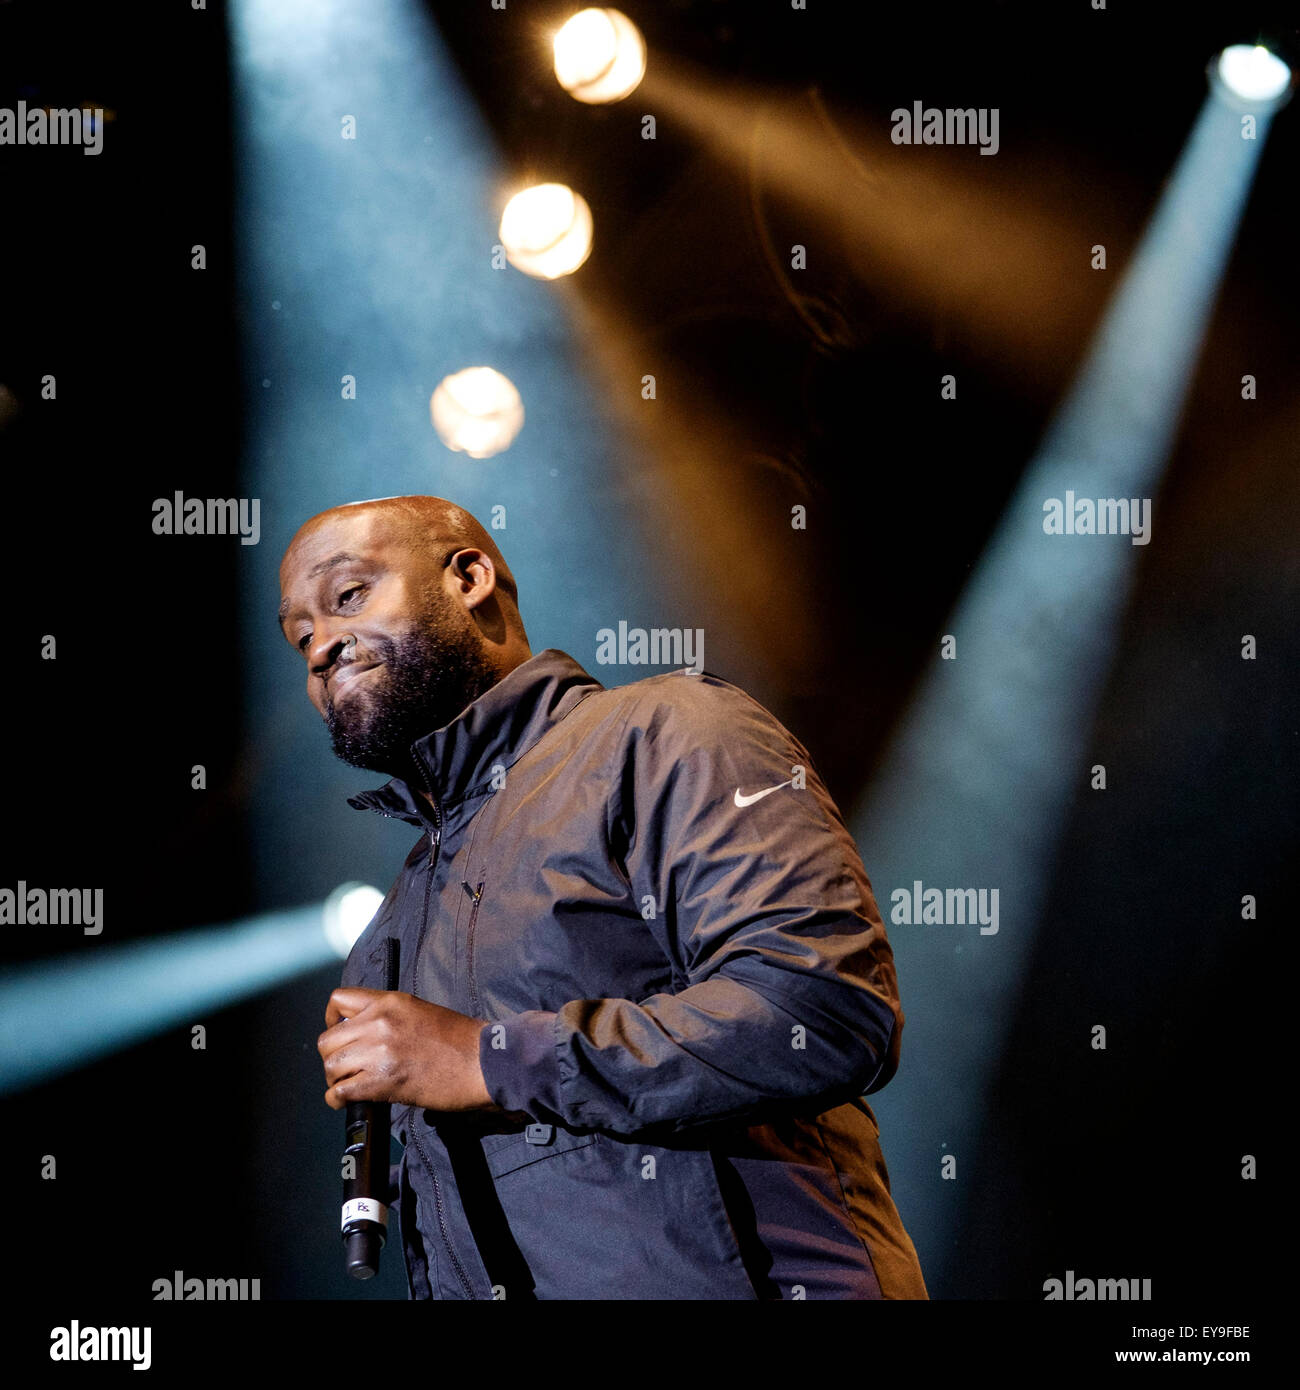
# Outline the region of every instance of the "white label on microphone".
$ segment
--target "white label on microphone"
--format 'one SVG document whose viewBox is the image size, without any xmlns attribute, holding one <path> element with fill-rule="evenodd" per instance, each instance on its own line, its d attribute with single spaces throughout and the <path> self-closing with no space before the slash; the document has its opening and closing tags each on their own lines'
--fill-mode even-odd
<svg viewBox="0 0 1300 1390">
<path fill-rule="evenodd" d="M 364 1219 L 387 1226 L 387 1209 L 385 1205 L 373 1199 L 362 1197 L 351 1199 L 343 1204 L 341 1228 L 346 1228 L 351 1221 Z"/>
</svg>

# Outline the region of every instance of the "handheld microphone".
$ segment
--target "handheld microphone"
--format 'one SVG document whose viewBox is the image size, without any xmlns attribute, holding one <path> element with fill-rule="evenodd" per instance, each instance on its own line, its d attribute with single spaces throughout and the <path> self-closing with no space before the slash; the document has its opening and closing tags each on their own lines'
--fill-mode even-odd
<svg viewBox="0 0 1300 1390">
<path fill-rule="evenodd" d="M 347 1272 L 356 1279 L 369 1279 L 377 1273 L 387 1230 L 388 1211 L 386 1203 L 389 1171 L 390 1104 L 374 1102 L 348 1102 L 345 1117 L 345 1176 L 343 1182 L 342 1227 Z M 400 941 L 395 936 L 386 940 L 386 990 L 395 991 L 399 988 Z"/>
</svg>

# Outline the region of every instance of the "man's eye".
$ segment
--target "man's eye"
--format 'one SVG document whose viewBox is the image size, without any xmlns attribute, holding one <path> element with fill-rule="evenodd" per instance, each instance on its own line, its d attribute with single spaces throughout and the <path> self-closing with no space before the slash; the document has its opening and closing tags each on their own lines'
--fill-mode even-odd
<svg viewBox="0 0 1300 1390">
<path fill-rule="evenodd" d="M 353 584 L 340 591 L 335 600 L 336 607 L 340 607 L 351 601 L 355 596 L 363 591 L 366 586 L 362 584 Z M 303 651 L 311 639 L 312 634 L 308 632 L 301 637 L 296 644 L 297 650 Z"/>
</svg>

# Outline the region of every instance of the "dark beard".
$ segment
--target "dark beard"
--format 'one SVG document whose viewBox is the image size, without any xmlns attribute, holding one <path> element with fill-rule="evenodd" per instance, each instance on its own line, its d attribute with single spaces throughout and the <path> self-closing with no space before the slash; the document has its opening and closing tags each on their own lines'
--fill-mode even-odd
<svg viewBox="0 0 1300 1390">
<path fill-rule="evenodd" d="M 375 636 L 365 659 L 383 663 L 373 689 L 348 695 L 337 708 L 326 693 L 326 722 L 335 755 L 352 766 L 404 778 L 422 789 L 410 751 L 412 743 L 452 721 L 465 707 L 498 682 L 498 676 L 478 641 L 472 624 L 454 625 L 452 614 L 435 603 L 397 640 Z"/>
</svg>

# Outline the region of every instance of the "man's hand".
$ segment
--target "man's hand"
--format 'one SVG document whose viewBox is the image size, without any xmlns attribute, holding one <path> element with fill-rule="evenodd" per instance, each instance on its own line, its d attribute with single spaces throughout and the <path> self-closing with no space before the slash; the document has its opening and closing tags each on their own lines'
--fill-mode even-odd
<svg viewBox="0 0 1300 1390">
<path fill-rule="evenodd" d="M 326 1011 L 327 1030 L 317 1040 L 327 1079 L 326 1103 L 337 1111 L 352 1101 L 392 1102 L 439 1111 L 496 1109 L 486 1088 L 479 1062 L 479 1036 L 486 1023 L 405 993 L 359 988 L 338 988 L 331 994 Z"/>
</svg>

